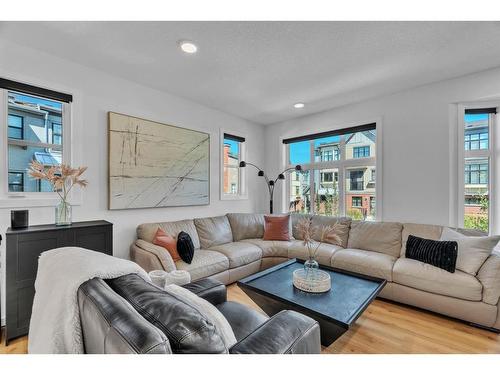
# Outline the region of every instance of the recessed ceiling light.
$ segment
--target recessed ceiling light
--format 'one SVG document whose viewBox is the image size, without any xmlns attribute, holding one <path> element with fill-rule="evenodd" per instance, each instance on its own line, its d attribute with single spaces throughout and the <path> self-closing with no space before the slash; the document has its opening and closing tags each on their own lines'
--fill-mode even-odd
<svg viewBox="0 0 500 375">
<path fill-rule="evenodd" d="M 305 104 L 300 102 L 299 103 L 295 103 L 293 106 L 295 107 L 293 108 L 300 109 L 305 107 Z"/>
<path fill-rule="evenodd" d="M 196 53 L 198 48 L 197 47 L 193 42 L 185 40 L 181 40 L 183 41 L 179 41 L 179 46 L 183 52 L 190 54 L 192 54 Z"/>
</svg>

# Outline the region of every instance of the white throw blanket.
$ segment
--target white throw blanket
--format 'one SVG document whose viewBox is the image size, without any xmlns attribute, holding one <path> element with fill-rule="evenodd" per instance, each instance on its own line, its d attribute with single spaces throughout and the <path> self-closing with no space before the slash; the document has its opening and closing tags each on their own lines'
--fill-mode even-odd
<svg viewBox="0 0 500 375">
<path fill-rule="evenodd" d="M 81 284 L 95 277 L 104 278 L 114 278 L 131 273 L 136 273 L 149 282 L 149 276 L 140 266 L 133 262 L 77 247 L 65 247 L 44 252 L 40 257 L 35 285 L 35 294 L 29 331 L 28 348 L 28 353 L 84 353 L 77 296 L 77 291 Z"/>
</svg>

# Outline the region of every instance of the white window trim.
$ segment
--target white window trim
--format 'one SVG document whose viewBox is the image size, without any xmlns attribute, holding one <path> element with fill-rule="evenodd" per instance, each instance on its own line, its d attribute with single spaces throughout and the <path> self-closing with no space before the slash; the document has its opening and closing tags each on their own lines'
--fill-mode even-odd
<svg viewBox="0 0 500 375">
<path fill-rule="evenodd" d="M 340 215 L 345 215 L 345 199 L 344 193 L 345 187 L 345 180 L 344 169 L 360 166 L 375 167 L 376 171 L 375 181 L 376 191 L 375 195 L 376 201 L 375 209 L 376 213 L 375 221 L 383 221 L 383 183 L 382 179 L 383 175 L 383 122 L 381 117 L 377 118 L 365 119 L 326 127 L 316 128 L 312 131 L 290 134 L 279 138 L 278 150 L 280 150 L 279 160 L 281 169 L 294 166 L 288 163 L 289 157 L 286 145 L 282 143 L 284 139 L 288 138 L 304 136 L 314 133 L 320 133 L 338 129 L 345 129 L 355 127 L 361 124 L 376 123 L 376 157 L 355 159 L 351 159 L 347 162 L 342 159 L 346 156 L 341 152 L 341 160 L 337 161 L 317 162 L 312 161 L 311 163 L 301 165 L 304 170 L 338 168 L 339 191 L 339 195 L 344 197 L 344 199 L 339 199 L 339 209 Z M 288 199 L 290 192 L 289 173 L 281 189 L 281 212 L 284 213 L 288 212 Z M 311 186 L 313 186 L 313 173 L 310 172 Z M 315 193 L 311 190 L 311 194 Z M 312 210 L 314 213 L 314 206 Z"/>
<path fill-rule="evenodd" d="M 227 194 L 223 192 L 224 180 L 224 135 L 225 133 L 245 138 L 245 142 L 240 143 L 240 161 L 247 161 L 248 137 L 246 133 L 232 129 L 219 128 L 219 135 L 220 140 L 219 145 L 219 178 L 219 184 L 220 200 L 226 201 L 239 200 L 248 200 L 248 193 L 247 168 L 239 168 L 240 172 L 239 177 L 240 194 Z"/>
<path fill-rule="evenodd" d="M 496 169 L 498 153 L 496 148 L 500 143 L 500 132 L 496 129 L 498 122 L 498 115 L 494 114 L 490 115 L 489 128 L 488 150 L 478 150 L 466 151 L 464 148 L 465 119 L 464 119 L 466 109 L 489 108 L 497 107 L 497 112 L 500 108 L 500 101 L 477 102 L 461 103 L 457 105 L 457 126 L 456 131 L 457 137 L 456 150 L 457 148 L 456 191 L 457 195 L 456 204 L 457 209 L 456 222 L 451 221 L 452 226 L 464 227 L 465 195 L 465 175 L 465 158 L 467 154 L 471 157 L 487 157 L 489 160 L 489 174 L 488 179 L 489 201 L 488 213 L 489 227 L 489 233 L 500 233 L 500 204 L 496 198 L 496 187 L 500 186 L 500 174 L 496 173 Z M 453 193 L 453 185 L 449 188 Z"/>
<path fill-rule="evenodd" d="M 0 147 L 1 153 L 0 174 L 2 182 L 0 185 L 0 208 L 20 208 L 43 207 L 54 207 L 60 199 L 56 192 L 22 192 L 14 193 L 8 191 L 8 138 L 7 134 L 8 130 L 8 90 L 4 89 L 0 89 Z M 74 101 L 72 104 L 68 103 L 63 103 L 62 119 L 63 133 L 62 137 L 63 145 L 63 162 L 71 165 L 75 158 L 72 151 L 72 131 L 75 127 L 73 120 L 73 115 Z M 81 189 L 76 189 L 70 193 L 69 201 L 73 205 L 81 205 L 82 200 Z M 29 83 L 29 84 L 41 87 L 51 87 L 50 84 L 39 83 L 27 80 L 21 80 L 14 78 L 10 78 L 16 81 Z M 67 88 L 60 91 L 68 92 Z M 76 95 L 73 95 L 74 100 Z"/>
</svg>

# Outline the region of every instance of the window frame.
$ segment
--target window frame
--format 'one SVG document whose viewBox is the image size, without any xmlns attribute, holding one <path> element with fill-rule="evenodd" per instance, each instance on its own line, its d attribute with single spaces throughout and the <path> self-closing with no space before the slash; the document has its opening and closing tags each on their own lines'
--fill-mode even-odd
<svg viewBox="0 0 500 375">
<path fill-rule="evenodd" d="M 0 208 L 39 207 L 44 207 L 53 206 L 59 201 L 59 196 L 54 192 L 9 192 L 8 185 L 8 146 L 9 142 L 8 135 L 8 92 L 11 91 L 43 99 L 57 100 L 57 99 L 45 97 L 28 92 L 24 92 L 20 90 L 4 88 L 0 87 L 0 131 L 3 135 L 0 139 L 0 155 L 3 160 L 0 164 L 0 176 L 5 177 L 5 183 L 0 184 Z M 62 162 L 68 164 L 72 164 L 73 155 L 72 153 L 71 136 L 73 125 L 72 108 L 75 102 L 64 102 L 60 101 L 62 105 L 62 112 L 61 116 L 62 126 L 62 143 L 61 147 L 62 153 Z M 23 140 L 11 139 L 11 144 L 15 144 L 18 140 L 23 145 L 40 147 L 40 145 L 54 148 L 54 144 L 48 144 L 37 142 L 32 142 Z M 78 188 L 71 193 L 71 201 L 73 205 L 81 205 L 81 193 Z"/>
<path fill-rule="evenodd" d="M 248 185 L 246 168 L 239 168 L 239 161 L 246 161 L 248 145 L 248 137 L 246 133 L 231 129 L 219 128 L 219 135 L 220 140 L 219 145 L 219 153 L 220 157 L 219 168 L 219 188 L 220 200 L 248 200 Z M 245 142 L 240 142 L 238 165 L 239 173 L 239 179 L 238 183 L 240 188 L 239 194 L 228 194 L 224 192 L 224 167 L 225 169 L 224 160 L 224 134 L 229 134 L 244 138 Z"/>
<path fill-rule="evenodd" d="M 498 217 L 500 209 L 497 205 L 497 195 L 493 186 L 500 186 L 500 181 L 497 181 L 497 174 L 495 173 L 497 154 L 495 150 L 496 144 L 500 144 L 500 132 L 496 131 L 496 127 L 498 123 L 498 112 L 500 108 L 500 102 L 476 102 L 472 103 L 461 103 L 457 105 L 457 115 L 456 144 L 456 154 L 457 158 L 456 179 L 450 179 L 456 182 L 457 189 L 450 185 L 451 197 L 454 196 L 453 191 L 456 191 L 455 201 L 450 203 L 450 214 L 452 214 L 453 207 L 456 207 L 455 220 L 450 219 L 450 225 L 458 227 L 464 227 L 465 208 L 467 205 L 465 201 L 465 158 L 475 159 L 488 158 L 488 198 L 489 202 L 488 207 L 488 233 L 498 233 L 500 229 L 500 221 Z M 482 109 L 484 108 L 497 108 L 497 114 L 490 113 L 488 121 L 488 149 L 465 150 L 465 111 L 471 109 Z"/>
<path fill-rule="evenodd" d="M 369 158 L 347 159 L 344 146 L 344 152 L 340 151 L 340 156 L 338 160 L 323 162 L 314 162 L 314 141 L 311 141 L 311 162 L 307 163 L 301 164 L 303 170 L 310 170 L 309 176 L 311 189 L 311 210 L 310 214 L 315 214 L 314 179 L 314 170 L 329 169 L 338 169 L 339 207 L 339 215 L 345 216 L 346 212 L 346 200 L 345 195 L 346 191 L 345 178 L 347 169 L 359 167 L 367 167 L 376 170 L 375 181 L 376 190 L 375 195 L 375 221 L 383 221 L 383 168 L 382 164 L 383 156 L 383 122 L 381 117 L 378 117 L 343 123 L 332 126 L 329 120 L 326 125 L 317 128 L 313 131 L 289 134 L 279 137 L 278 142 L 278 148 L 280 155 L 280 169 L 295 167 L 290 162 L 289 148 L 282 142 L 286 139 L 298 137 L 305 137 L 311 134 L 318 134 L 343 129 L 355 128 L 362 124 L 369 124 L 374 123 L 376 128 L 375 156 L 370 156 Z M 280 202 L 282 206 L 278 212 L 285 213 L 289 213 L 290 181 L 287 175 L 280 191 L 281 196 Z"/>
</svg>

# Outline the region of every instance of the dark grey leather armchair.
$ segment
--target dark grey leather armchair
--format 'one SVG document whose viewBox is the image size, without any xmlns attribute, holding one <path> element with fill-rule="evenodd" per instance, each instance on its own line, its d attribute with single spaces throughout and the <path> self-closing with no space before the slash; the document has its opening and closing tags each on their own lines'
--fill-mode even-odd
<svg viewBox="0 0 500 375">
<path fill-rule="evenodd" d="M 270 318 L 241 304 L 227 300 L 226 288 L 222 283 L 210 278 L 200 280 L 183 286 L 216 306 L 230 323 L 238 343 L 229 348 L 224 347 L 212 324 L 208 322 L 196 310 L 174 298 L 164 291 L 146 282 L 136 275 L 130 274 L 112 280 L 92 279 L 81 285 L 78 292 L 78 299 L 84 344 L 86 353 L 139 353 L 143 354 L 192 353 L 267 354 L 294 354 L 319 353 L 321 349 L 320 342 L 320 329 L 318 323 L 305 315 L 292 311 L 284 310 Z"/>
</svg>

